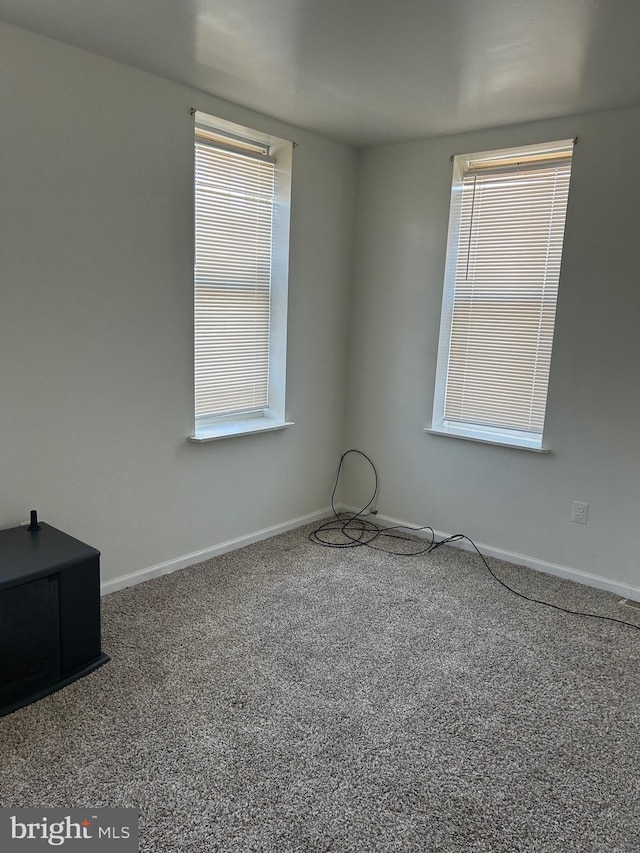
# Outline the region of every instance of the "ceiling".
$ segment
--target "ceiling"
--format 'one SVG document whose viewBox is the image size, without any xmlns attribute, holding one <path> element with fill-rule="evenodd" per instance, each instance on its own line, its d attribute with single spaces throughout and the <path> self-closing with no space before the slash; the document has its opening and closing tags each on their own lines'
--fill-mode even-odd
<svg viewBox="0 0 640 853">
<path fill-rule="evenodd" d="M 611 108 L 640 105 L 640 2 L 636 0 L 91 0 L 0 0 L 1 20 L 188 85 L 299 126 L 358 147 Z"/>
</svg>

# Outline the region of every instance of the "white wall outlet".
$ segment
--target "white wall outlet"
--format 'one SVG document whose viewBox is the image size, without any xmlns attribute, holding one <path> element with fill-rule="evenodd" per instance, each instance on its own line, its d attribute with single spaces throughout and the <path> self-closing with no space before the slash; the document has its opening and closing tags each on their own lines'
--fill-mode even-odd
<svg viewBox="0 0 640 853">
<path fill-rule="evenodd" d="M 588 520 L 588 516 L 589 504 L 573 500 L 571 517 L 571 521 L 582 524 L 586 524 Z"/>
</svg>

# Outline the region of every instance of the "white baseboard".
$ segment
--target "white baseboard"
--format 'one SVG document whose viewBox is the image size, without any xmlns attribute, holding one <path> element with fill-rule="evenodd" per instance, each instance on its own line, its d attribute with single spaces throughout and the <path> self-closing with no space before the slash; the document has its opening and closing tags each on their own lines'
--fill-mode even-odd
<svg viewBox="0 0 640 853">
<path fill-rule="evenodd" d="M 226 541 L 216 545 L 146 568 L 101 583 L 101 595 L 105 595 L 143 582 L 152 578 L 171 573 L 228 552 L 325 518 L 333 513 L 329 507 L 321 510 L 266 528 L 250 534 Z"/>
<path fill-rule="evenodd" d="M 611 592 L 624 598 L 640 601 L 640 588 L 608 578 L 593 574 L 577 569 L 544 561 L 530 556 L 508 551 L 482 543 L 476 542 L 477 549 L 484 555 L 515 564 L 525 566 L 551 575 L 568 579 L 586 585 Z M 407 522 L 379 514 L 373 515 L 364 514 L 363 518 L 386 527 L 399 525 L 410 529 L 416 526 Z M 474 551 L 473 546 L 467 541 L 461 540 L 451 543 L 452 547 L 457 547 L 467 551 Z M 430 538 L 430 534 L 426 531 L 412 530 L 416 536 L 422 538 Z M 447 538 L 450 534 L 435 530 L 434 533 L 436 540 Z M 357 513 L 359 508 L 341 505 L 340 510 Z"/>
<path fill-rule="evenodd" d="M 165 574 L 170 573 L 253 543 L 263 540 L 332 515 L 331 508 L 326 508 L 231 540 L 101 583 L 101 594 L 105 595 Z M 574 568 L 548 562 L 529 556 L 476 542 L 477 547 L 484 555 L 526 567 L 614 593 L 622 598 L 640 601 L 640 588 Z M 416 526 L 405 521 L 378 514 L 374 516 L 363 516 L 385 527 L 400 525 L 410 529 Z M 454 547 L 473 552 L 473 548 L 468 541 L 461 540 L 450 544 Z M 358 512 L 358 508 L 343 505 L 336 508 L 340 511 Z M 451 535 L 435 529 L 434 534 L 438 541 Z M 422 538 L 430 538 L 426 531 L 414 530 L 415 535 Z"/>
</svg>

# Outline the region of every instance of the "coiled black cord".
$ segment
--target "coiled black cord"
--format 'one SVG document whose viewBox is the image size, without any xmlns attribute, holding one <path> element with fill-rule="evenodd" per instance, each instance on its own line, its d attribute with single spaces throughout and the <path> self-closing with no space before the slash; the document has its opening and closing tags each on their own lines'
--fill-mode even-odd
<svg viewBox="0 0 640 853">
<path fill-rule="evenodd" d="M 402 525 L 385 527 L 363 517 L 376 501 L 379 490 L 379 479 L 377 470 L 372 460 L 363 451 L 351 449 L 343 453 L 339 462 L 336 478 L 331 495 L 331 507 L 334 517 L 320 525 L 309 534 L 309 541 L 324 547 L 335 548 L 368 547 L 396 556 L 415 556 L 431 552 L 444 545 L 465 540 L 470 544 L 482 561 L 489 574 L 504 588 L 524 600 L 551 608 L 568 614 L 618 623 L 640 631 L 640 625 L 614 617 L 577 611 L 529 596 L 513 588 L 499 577 L 495 573 L 472 539 L 464 534 L 458 533 L 436 541 L 434 529 L 429 526 L 417 527 Z M 357 512 L 338 512 L 335 505 L 335 497 L 339 483 L 345 458 L 351 454 L 356 454 L 364 458 L 370 465 L 374 475 L 374 488 L 370 500 Z M 404 541 L 416 546 L 409 550 L 395 550 L 391 547 L 384 547 L 382 543 L 387 539 Z M 426 531 L 430 534 L 423 546 L 415 536 L 401 535 L 402 530 L 412 533 L 422 533 Z"/>
</svg>

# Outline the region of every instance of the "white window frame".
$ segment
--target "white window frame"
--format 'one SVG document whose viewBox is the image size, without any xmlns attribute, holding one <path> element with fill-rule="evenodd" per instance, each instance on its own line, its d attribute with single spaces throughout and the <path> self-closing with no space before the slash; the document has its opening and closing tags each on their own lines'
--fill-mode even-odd
<svg viewBox="0 0 640 853">
<path fill-rule="evenodd" d="M 226 144 L 233 149 L 236 142 L 240 151 L 246 144 L 264 147 L 275 164 L 274 175 L 274 196 L 272 226 L 268 371 L 268 402 L 266 407 L 258 411 L 212 415 L 195 415 L 196 407 L 194 401 L 194 429 L 190 441 L 205 442 L 236 436 L 282 429 L 293 424 L 286 419 L 285 407 L 286 381 L 287 319 L 292 153 L 294 143 L 194 110 L 196 128 L 208 130 L 224 139 L 221 148 Z M 197 320 L 194 310 L 194 360 L 197 356 L 195 350 L 195 335 Z M 197 283 L 194 276 L 194 308 Z M 194 144 L 194 188 L 195 184 L 195 148 Z"/>
<path fill-rule="evenodd" d="M 444 285 L 432 421 L 431 426 L 425 428 L 425 432 L 540 452 L 548 452 L 548 448 L 543 447 L 543 433 L 526 429 L 513 429 L 504 424 L 484 424 L 461 420 L 447 419 L 445 414 L 454 310 L 456 295 L 456 285 L 462 212 L 463 179 L 471 167 L 481 163 L 488 168 L 516 169 L 518 165 L 518 158 L 529 160 L 539 157 L 541 161 L 556 156 L 559 150 L 565 151 L 570 160 L 575 140 L 563 140 L 543 144 L 453 156 L 453 176 Z M 553 306 L 553 316 L 555 319 L 555 300 Z M 553 325 L 551 331 L 551 342 L 553 338 Z"/>
</svg>

